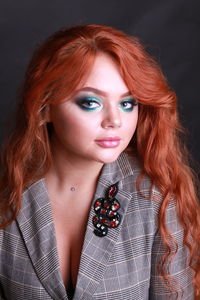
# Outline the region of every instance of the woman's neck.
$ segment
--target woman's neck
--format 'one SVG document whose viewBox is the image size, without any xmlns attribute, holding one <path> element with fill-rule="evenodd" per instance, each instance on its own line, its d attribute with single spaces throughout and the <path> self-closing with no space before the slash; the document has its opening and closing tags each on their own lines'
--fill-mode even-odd
<svg viewBox="0 0 200 300">
<path fill-rule="evenodd" d="M 103 163 L 98 162 L 84 159 L 76 156 L 72 157 L 70 154 L 70 160 L 67 156 L 60 152 L 53 152 L 53 159 L 52 164 L 49 170 L 45 176 L 49 186 L 52 185 L 56 188 L 58 188 L 64 192 L 64 190 L 69 190 L 73 191 L 77 189 L 83 189 L 87 186 L 92 186 L 96 185 L 99 175 L 103 166 Z"/>
</svg>

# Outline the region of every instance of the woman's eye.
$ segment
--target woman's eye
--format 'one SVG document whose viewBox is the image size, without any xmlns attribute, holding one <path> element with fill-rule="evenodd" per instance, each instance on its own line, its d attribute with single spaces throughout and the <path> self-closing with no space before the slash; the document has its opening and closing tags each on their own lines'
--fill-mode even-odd
<svg viewBox="0 0 200 300">
<path fill-rule="evenodd" d="M 101 108 L 101 104 L 98 99 L 91 97 L 85 97 L 87 98 L 82 98 L 77 100 L 77 103 L 80 108 L 84 110 L 89 111 L 99 110 Z"/>
<path fill-rule="evenodd" d="M 134 99 L 129 99 L 125 100 L 122 100 L 120 103 L 120 108 L 124 111 L 129 112 L 133 111 L 134 106 L 138 105 L 137 104 L 137 101 Z"/>
</svg>

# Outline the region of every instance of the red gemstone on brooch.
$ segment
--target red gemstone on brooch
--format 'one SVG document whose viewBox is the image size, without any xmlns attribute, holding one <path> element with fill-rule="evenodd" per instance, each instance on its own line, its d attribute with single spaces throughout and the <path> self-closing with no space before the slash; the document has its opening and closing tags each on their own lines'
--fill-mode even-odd
<svg viewBox="0 0 200 300">
<path fill-rule="evenodd" d="M 112 207 L 111 207 L 113 211 L 115 211 L 119 209 L 120 205 L 117 203 L 112 204 Z"/>
<path fill-rule="evenodd" d="M 110 227 L 115 228 L 113 227 L 117 227 L 118 223 L 117 225 L 116 221 L 111 221 L 110 223 Z"/>
<path fill-rule="evenodd" d="M 116 212 L 112 211 L 109 211 L 109 215 L 108 213 L 109 217 L 115 216 L 113 215 L 116 215 Z"/>
<path fill-rule="evenodd" d="M 103 205 L 105 209 L 106 208 L 109 208 L 110 205 L 109 204 L 106 200 Z"/>
<path fill-rule="evenodd" d="M 95 223 L 99 220 L 98 219 L 95 215 L 92 220 L 94 224 Z"/>
<path fill-rule="evenodd" d="M 110 220 L 101 216 L 100 219 L 100 223 L 101 223 L 109 227 L 110 227 Z"/>
<path fill-rule="evenodd" d="M 101 206 L 101 202 L 100 201 L 96 201 L 95 205 L 96 207 Z"/>
<path fill-rule="evenodd" d="M 116 194 L 118 190 L 117 186 L 115 185 L 114 185 L 110 187 L 108 192 L 108 196 L 109 198 L 113 198 Z"/>
</svg>

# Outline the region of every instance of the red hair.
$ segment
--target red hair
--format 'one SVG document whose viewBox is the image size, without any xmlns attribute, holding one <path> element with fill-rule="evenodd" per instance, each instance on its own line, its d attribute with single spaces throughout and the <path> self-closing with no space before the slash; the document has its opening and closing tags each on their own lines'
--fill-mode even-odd
<svg viewBox="0 0 200 300">
<path fill-rule="evenodd" d="M 2 214 L 2 229 L 15 219 L 19 211 L 22 193 L 26 186 L 46 175 L 51 163 L 51 154 L 49 140 L 50 131 L 45 120 L 45 110 L 47 104 L 56 104 L 68 98 L 85 79 L 90 71 L 96 55 L 101 52 L 106 53 L 114 59 L 128 88 L 139 103 L 139 116 L 137 130 L 129 148 L 132 152 L 136 151 L 143 165 L 143 171 L 137 182 L 145 173 L 149 175 L 154 185 L 158 187 L 163 197 L 158 219 L 159 228 L 166 248 L 166 252 L 161 263 L 161 276 L 165 279 L 169 280 L 168 272 L 165 266 L 168 260 L 174 254 L 172 245 L 176 244 L 165 223 L 166 210 L 172 196 L 176 200 L 177 215 L 184 230 L 184 242 L 190 252 L 190 265 L 194 272 L 194 285 L 198 291 L 200 287 L 200 210 L 195 189 L 194 176 L 189 166 L 187 152 L 180 138 L 182 128 L 178 120 L 176 100 L 176 95 L 169 87 L 158 65 L 146 52 L 138 40 L 110 27 L 99 25 L 87 25 L 64 29 L 54 34 L 41 46 L 37 49 L 28 67 L 22 92 L 22 102 L 19 108 L 18 121 L 17 126 L 6 149 L 2 164 L 2 172 L 0 182 L 0 202 Z"/>
</svg>

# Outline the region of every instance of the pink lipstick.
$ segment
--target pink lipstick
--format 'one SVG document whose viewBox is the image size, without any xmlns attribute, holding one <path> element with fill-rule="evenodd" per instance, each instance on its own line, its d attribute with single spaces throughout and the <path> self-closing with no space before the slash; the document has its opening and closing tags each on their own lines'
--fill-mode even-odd
<svg viewBox="0 0 200 300">
<path fill-rule="evenodd" d="M 101 147 L 106 148 L 114 148 L 119 146 L 120 142 L 121 139 L 118 137 L 107 137 L 100 139 L 94 141 Z"/>
</svg>

